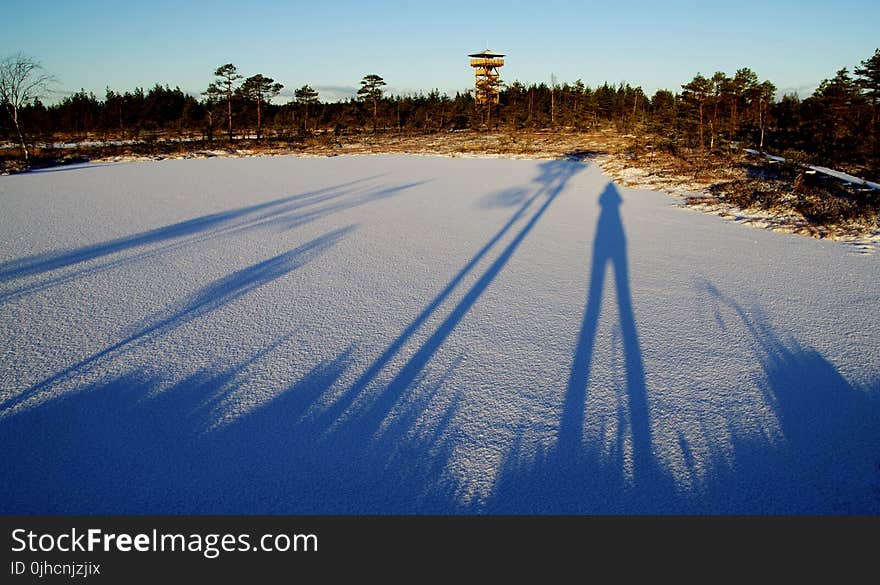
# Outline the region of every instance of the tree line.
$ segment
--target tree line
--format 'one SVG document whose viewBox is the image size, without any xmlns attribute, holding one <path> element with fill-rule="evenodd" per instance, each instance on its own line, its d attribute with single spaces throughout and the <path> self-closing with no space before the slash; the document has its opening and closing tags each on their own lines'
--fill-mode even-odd
<svg viewBox="0 0 880 585">
<path fill-rule="evenodd" d="M 748 68 L 697 76 L 674 92 L 662 88 L 649 97 L 639 86 L 605 84 L 592 88 L 581 81 L 545 84 L 515 81 L 504 86 L 489 129 L 514 130 L 596 131 L 610 128 L 622 133 L 653 136 L 654 147 L 703 156 L 722 152 L 733 144 L 743 144 L 795 157 L 812 157 L 830 165 L 847 161 L 880 174 L 880 48 L 851 71 L 845 67 L 821 83 L 813 95 L 803 100 L 793 93 L 776 99 L 776 87 Z M 103 98 L 82 90 L 47 107 L 35 94 L 14 104 L 0 77 L 0 99 L 9 114 L 0 123 L 0 135 L 13 142 L 54 138 L 116 140 L 184 139 L 206 141 L 248 139 L 298 140 L 313 134 L 343 134 L 361 132 L 438 132 L 469 129 L 486 129 L 485 119 L 471 91 L 449 95 L 436 90 L 412 95 L 388 95 L 383 77 L 373 73 L 363 76 L 357 95 L 343 101 L 322 101 L 318 91 L 307 85 L 295 89 L 289 103 L 275 103 L 283 85 L 262 73 L 244 77 L 231 62 L 215 69 L 213 80 L 199 97 L 162 84 L 119 93 L 108 88 Z M 4 61 L 0 76 L 8 69 L 11 58 Z"/>
</svg>

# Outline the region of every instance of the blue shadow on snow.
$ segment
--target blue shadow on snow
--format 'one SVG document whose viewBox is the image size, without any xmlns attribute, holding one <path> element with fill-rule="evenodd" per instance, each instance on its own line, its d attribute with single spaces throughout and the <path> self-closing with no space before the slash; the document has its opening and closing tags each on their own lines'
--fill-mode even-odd
<svg viewBox="0 0 880 585">
<path fill-rule="evenodd" d="M 0 414 L 0 440 L 7 455 L 0 460 L 0 476 L 15 479 L 0 484 L 0 513 L 324 513 L 733 513 L 880 512 L 880 383 L 864 389 L 852 386 L 822 354 L 776 335 L 759 308 L 747 310 L 706 282 L 701 289 L 717 310 L 719 327 L 736 322 L 748 332 L 764 375 L 757 383 L 778 421 L 784 440 L 780 445 L 747 430 L 741 421 L 731 417 L 723 429 L 704 429 L 712 452 L 698 462 L 684 429 L 672 429 L 687 466 L 701 466 L 703 480 L 697 487 L 685 491 L 660 463 L 651 424 L 650 393 L 635 318 L 619 192 L 610 184 L 602 193 L 589 273 L 589 287 L 561 409 L 556 443 L 546 452 L 529 451 L 522 440 L 512 447 L 488 501 L 465 505 L 449 468 L 456 445 L 455 419 L 463 393 L 443 387 L 458 361 L 439 379 L 427 384 L 423 369 L 497 276 L 578 167 L 558 162 L 544 163 L 536 190 L 395 340 L 340 393 L 338 389 L 352 366 L 353 346 L 321 362 L 250 410 L 228 411 L 253 366 L 270 353 L 278 357 L 292 337 L 288 332 L 240 363 L 208 368 L 171 385 L 136 371 L 81 385 L 59 396 Z M 629 434 L 630 455 L 609 455 L 585 438 L 582 428 L 590 394 L 591 368 L 607 272 L 614 280 L 624 357 L 621 399 L 627 401 L 617 428 Z M 289 272 L 345 236 L 334 231 L 304 247 L 240 271 L 201 290 L 122 341 L 44 382 L 47 389 L 142 340 L 164 333 Z M 386 385 L 376 385 L 377 377 L 495 247 L 499 252 Z M 448 398 L 428 427 L 413 431 L 426 407 L 442 393 Z"/>
</svg>

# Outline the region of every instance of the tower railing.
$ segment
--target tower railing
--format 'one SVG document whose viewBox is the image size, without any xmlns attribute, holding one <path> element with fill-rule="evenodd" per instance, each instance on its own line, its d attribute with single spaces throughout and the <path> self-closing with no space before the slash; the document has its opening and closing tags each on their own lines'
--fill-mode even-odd
<svg viewBox="0 0 880 585">
<path fill-rule="evenodd" d="M 475 58 L 470 60 L 470 66 L 475 67 L 489 68 L 496 67 L 502 67 L 504 64 L 504 59 L 498 58 Z"/>
</svg>

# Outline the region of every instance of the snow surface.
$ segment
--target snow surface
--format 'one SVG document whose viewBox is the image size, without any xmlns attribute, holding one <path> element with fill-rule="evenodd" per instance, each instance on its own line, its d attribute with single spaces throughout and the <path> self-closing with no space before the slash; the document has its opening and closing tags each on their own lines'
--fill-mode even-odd
<svg viewBox="0 0 880 585">
<path fill-rule="evenodd" d="M 614 186 L 596 167 L 578 162 L 383 156 L 224 158 L 65 167 L 0 178 L 0 513 L 879 513 L 880 502 L 880 257 L 857 254 L 839 243 L 749 229 L 679 208 L 663 194 Z"/>
</svg>

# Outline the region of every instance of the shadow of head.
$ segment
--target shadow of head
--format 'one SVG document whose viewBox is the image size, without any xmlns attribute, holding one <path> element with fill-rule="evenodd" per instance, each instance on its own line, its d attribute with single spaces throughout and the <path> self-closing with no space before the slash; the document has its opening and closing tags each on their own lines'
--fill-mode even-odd
<svg viewBox="0 0 880 585">
<path fill-rule="evenodd" d="M 604 209 L 608 209 L 618 207 L 622 204 L 622 199 L 617 188 L 613 183 L 609 182 L 599 197 L 599 205 Z"/>
</svg>

